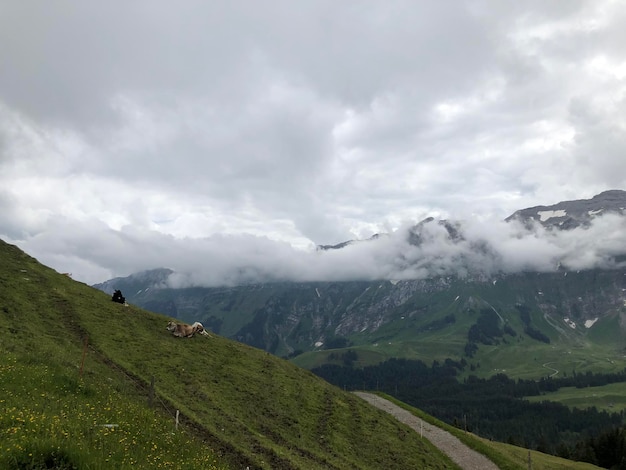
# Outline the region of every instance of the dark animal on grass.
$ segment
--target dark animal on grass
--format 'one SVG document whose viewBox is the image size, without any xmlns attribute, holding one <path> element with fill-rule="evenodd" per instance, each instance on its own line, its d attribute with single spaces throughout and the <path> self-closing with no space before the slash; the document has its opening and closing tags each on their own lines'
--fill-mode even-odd
<svg viewBox="0 0 626 470">
<path fill-rule="evenodd" d="M 114 295 L 113 293 L 111 301 L 116 302 L 121 304 L 125 304 L 125 298 L 122 294 L 121 290 L 115 290 Z"/>
</svg>

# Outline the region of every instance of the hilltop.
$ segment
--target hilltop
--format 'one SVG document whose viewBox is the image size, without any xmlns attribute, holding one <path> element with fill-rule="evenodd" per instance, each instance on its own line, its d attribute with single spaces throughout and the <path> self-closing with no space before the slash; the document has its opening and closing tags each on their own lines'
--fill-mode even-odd
<svg viewBox="0 0 626 470">
<path fill-rule="evenodd" d="M 0 444 L 6 450 L 0 459 L 3 468 L 94 468 L 135 466 L 181 468 L 246 468 L 288 469 L 399 468 L 454 468 L 450 461 L 410 429 L 356 397 L 324 382 L 314 375 L 268 353 L 218 336 L 181 339 L 172 337 L 164 328 L 169 318 L 134 307 L 113 303 L 108 295 L 47 268 L 14 247 L 0 241 L 0 310 L 2 317 L 0 349 L 5 360 L 0 375 L 2 417 L 0 423 Z M 180 411 L 178 433 L 173 429 L 176 409 Z M 182 447 L 189 449 L 190 455 L 178 456 Z"/>
</svg>

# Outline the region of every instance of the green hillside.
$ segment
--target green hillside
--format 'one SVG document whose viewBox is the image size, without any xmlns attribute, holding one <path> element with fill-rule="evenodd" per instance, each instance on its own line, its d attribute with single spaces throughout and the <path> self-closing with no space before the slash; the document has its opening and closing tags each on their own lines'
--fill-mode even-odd
<svg viewBox="0 0 626 470">
<path fill-rule="evenodd" d="M 113 303 L 108 295 L 49 269 L 11 245 L 0 243 L 0 469 L 198 468 L 335 469 L 456 468 L 449 459 L 405 426 L 356 397 L 269 353 L 217 336 L 176 339 L 165 330 L 168 317 Z M 177 409 L 180 413 L 178 427 L 175 423 Z"/>
<path fill-rule="evenodd" d="M 358 358 L 353 365 L 358 367 L 375 364 L 393 357 L 418 359 L 430 364 L 433 360 L 443 361 L 447 358 L 466 361 L 477 368 L 467 368 L 464 375 L 470 374 L 485 377 L 502 372 L 513 378 L 536 379 L 549 376 L 558 371 L 559 377 L 574 372 L 615 372 L 623 370 L 626 365 L 624 334 L 620 318 L 626 311 L 622 299 L 624 273 L 619 271 L 573 273 L 568 276 L 549 274 L 527 274 L 511 275 L 496 283 L 468 283 L 453 280 L 444 290 L 416 294 L 402 305 L 391 310 L 387 321 L 374 331 L 367 330 L 347 336 L 351 346 L 341 349 L 308 351 L 292 359 L 298 365 L 309 369 L 333 362 L 329 357 L 338 357 L 348 349 L 357 352 Z M 481 339 L 474 341 L 475 349 L 470 356 L 465 349 L 470 341 L 470 331 L 488 317 L 492 317 L 496 335 L 481 334 Z M 584 328 L 581 313 L 583 303 L 586 310 L 601 312 L 591 328 Z M 578 325 L 574 330 L 564 320 L 567 316 L 576 318 Z M 528 333 L 529 329 L 535 332 L 534 336 Z"/>
<path fill-rule="evenodd" d="M 513 378 L 536 379 L 554 374 L 617 372 L 625 368 L 626 269 L 539 273 L 523 273 L 463 279 L 444 277 L 421 280 L 276 283 L 227 287 L 169 288 L 165 282 L 170 271 L 161 269 L 134 274 L 126 278 L 117 278 L 96 286 L 110 293 L 121 288 L 131 303 L 190 322 L 198 321 L 219 334 L 267 351 L 277 356 L 288 357 L 298 366 L 311 369 L 332 362 L 348 349 L 359 354 L 354 366 L 372 365 L 391 358 L 419 359 L 427 363 L 448 358 L 469 363 L 464 373 L 486 377 L 503 372 Z"/>
</svg>

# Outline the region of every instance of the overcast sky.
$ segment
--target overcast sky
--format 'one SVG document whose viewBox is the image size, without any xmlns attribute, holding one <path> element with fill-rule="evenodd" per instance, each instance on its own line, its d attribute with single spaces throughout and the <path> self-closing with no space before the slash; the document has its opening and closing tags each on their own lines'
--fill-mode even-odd
<svg viewBox="0 0 626 470">
<path fill-rule="evenodd" d="M 479 1 L 324 1 L 148 0 L 85 2 L 68 1 L 0 0 L 0 238 L 21 248 L 44 263 L 89 284 L 164 265 L 206 283 L 233 282 L 264 270 L 278 277 L 295 277 L 315 263 L 318 277 L 351 277 L 367 268 L 354 261 L 368 258 L 382 276 L 393 275 L 384 267 L 384 248 L 369 258 L 360 252 L 347 260 L 331 254 L 321 262 L 313 247 L 397 231 L 429 216 L 470 221 L 476 225 L 503 219 L 519 208 L 589 197 L 608 189 L 626 189 L 626 2 L 601 0 Z M 570 242 L 557 242 L 560 251 Z"/>
</svg>

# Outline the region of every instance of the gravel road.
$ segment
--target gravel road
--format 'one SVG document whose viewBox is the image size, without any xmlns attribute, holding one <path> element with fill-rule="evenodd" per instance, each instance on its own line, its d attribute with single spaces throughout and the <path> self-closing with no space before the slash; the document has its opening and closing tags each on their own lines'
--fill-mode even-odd
<svg viewBox="0 0 626 470">
<path fill-rule="evenodd" d="M 406 410 L 385 399 L 374 394 L 362 392 L 353 392 L 358 396 L 380 409 L 387 412 L 400 421 L 408 425 L 418 432 L 423 432 L 423 436 L 447 455 L 457 464 L 465 470 L 498 470 L 497 466 L 483 455 L 469 448 L 458 439 L 449 433 L 416 417 Z"/>
</svg>

